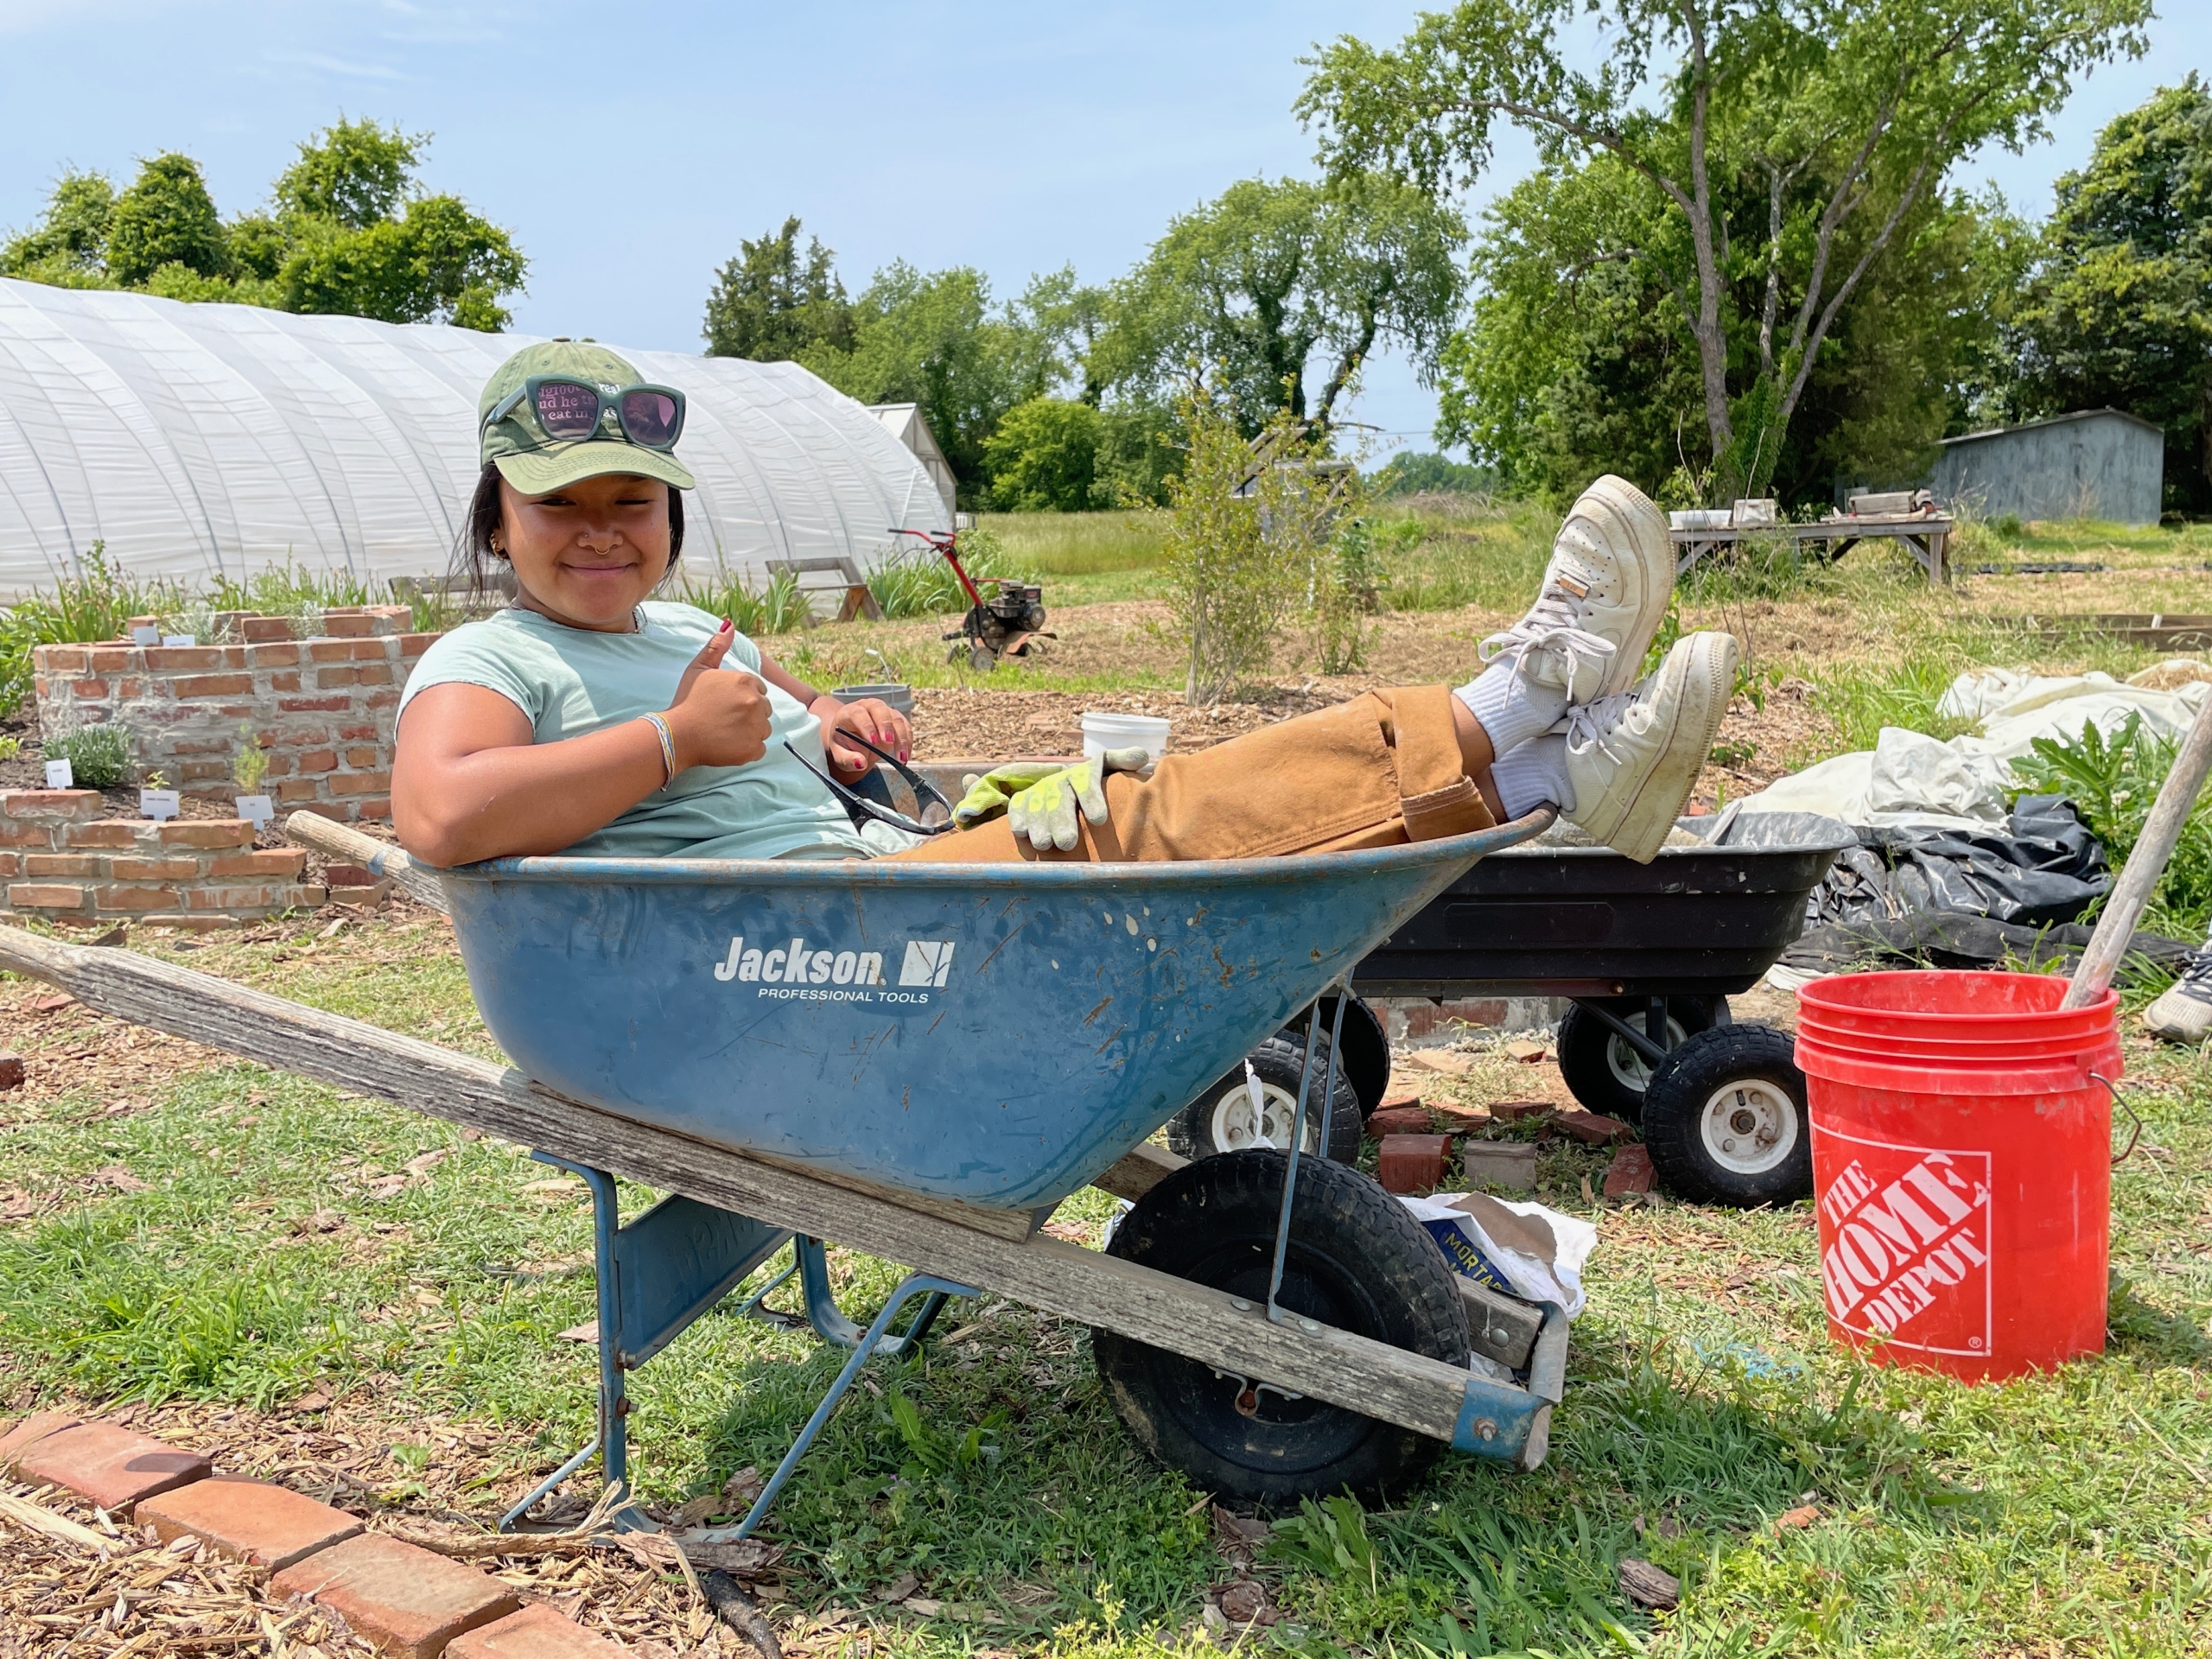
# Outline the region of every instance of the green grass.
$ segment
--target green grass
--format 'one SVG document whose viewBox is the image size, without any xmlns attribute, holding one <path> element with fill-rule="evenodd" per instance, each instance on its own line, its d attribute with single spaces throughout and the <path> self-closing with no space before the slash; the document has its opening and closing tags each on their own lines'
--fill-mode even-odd
<svg viewBox="0 0 2212 1659">
<path fill-rule="evenodd" d="M 2112 1350 L 2052 1376 L 1980 1389 L 1858 1365 L 1824 1341 L 1809 1207 L 1745 1214 L 1662 1205 L 1598 1213 L 1578 1195 L 1603 1154 L 1560 1145 L 1541 1165 L 1548 1202 L 1597 1217 L 1603 1230 L 1546 1468 L 1523 1476 L 1455 1457 L 1387 1513 L 1331 1509 L 1286 1530 L 1264 1569 L 1287 1620 L 1255 1644 L 1429 1659 L 1501 1651 L 1681 1654 L 2201 1654 L 2212 1641 L 2212 1548 L 2202 1478 L 2212 1436 L 2212 1265 L 2202 1234 L 2212 1202 L 2212 1080 L 2200 1059 L 2129 1060 L 2152 1146 L 2115 1173 Z M 167 1077 L 145 1109 L 112 1119 L 88 1096 L 3 1107 L 8 1184 L 73 1195 L 60 1213 L 0 1226 L 0 1374 L 99 1398 L 186 1396 L 253 1404 L 359 1380 L 376 1388 L 394 1425 L 433 1419 L 484 1424 L 503 1448 L 498 1484 L 467 1499 L 485 1515 L 589 1433 L 593 1351 L 553 1338 L 591 1313 L 588 1211 L 579 1195 L 529 1191 L 551 1173 L 512 1147 L 259 1067 L 219 1060 Z M 984 1637 L 950 1619 L 879 1633 L 881 1648 L 953 1659 L 976 1643 L 1066 1657 L 1188 1650 L 1201 1596 L 1228 1576 L 1209 1537 L 1203 1495 L 1135 1452 L 1100 1392 L 1079 1329 L 999 1303 L 956 1305 L 942 1327 L 974 1329 L 904 1366 L 879 1363 L 833 1421 L 771 1519 L 807 1605 L 857 1605 L 906 1570 L 941 1601 L 994 1605 L 1008 1622 Z M 778 1456 L 842 1357 L 798 1334 L 713 1313 L 632 1377 L 634 1465 L 647 1499 L 671 1503 Z M 304 932 L 281 949 L 220 944 L 181 958 L 329 1008 L 488 1053 L 453 957 L 370 946 L 307 950 Z M 1684 1580 L 1683 1608 L 1662 1621 L 1630 1609 L 1614 1582 L 1623 1555 L 1647 1557 Z M 896 1267 L 841 1250 L 833 1260 L 847 1312 L 864 1319 L 899 1276 Z M 1774 1517 L 1807 1500 L 1822 1510 L 1810 1529 L 1777 1532 Z M 416 1448 L 395 1442 L 389 1479 L 404 1497 Z M 148 1185 L 124 1192 L 89 1182 L 118 1166 Z M 1090 1192 L 1071 1211 L 1096 1223 L 1107 1202 Z"/>
</svg>

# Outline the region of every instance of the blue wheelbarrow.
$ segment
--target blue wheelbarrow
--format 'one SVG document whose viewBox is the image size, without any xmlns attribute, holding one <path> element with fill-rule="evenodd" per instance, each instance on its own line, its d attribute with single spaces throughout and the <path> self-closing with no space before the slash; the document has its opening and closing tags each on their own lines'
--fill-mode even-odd
<svg viewBox="0 0 2212 1659">
<path fill-rule="evenodd" d="M 1370 950 L 1486 854 L 1542 830 L 1549 810 L 1484 832 L 1414 845 L 1321 856 L 1190 863 L 964 865 L 554 858 L 507 859 L 430 876 L 388 847 L 302 814 L 296 838 L 360 858 L 448 905 L 477 1004 L 514 1071 L 146 958 L 0 930 L 0 965 L 62 984 L 92 1007 L 514 1139 L 588 1181 L 595 1202 L 601 1371 L 599 1433 L 508 1516 L 510 1522 L 596 1452 L 610 1484 L 626 1486 L 624 1376 L 788 1249 L 810 1322 L 851 1357 L 735 1534 L 752 1531 L 870 1355 L 918 1343 L 948 1297 L 1002 1294 L 1093 1327 L 1095 1358 L 1116 1409 L 1147 1450 L 1225 1497 L 1268 1503 L 1330 1491 L 1402 1491 L 1448 1445 L 1530 1469 L 1541 1462 L 1563 1381 L 1567 1325 L 1560 1309 L 1472 1299 L 1403 1206 L 1351 1168 L 1268 1148 L 1185 1164 L 1147 1139 L 1240 1055 L 1336 988 Z M 836 1309 L 823 1257 L 824 1237 L 918 1268 L 863 1329 Z M 1133 1200 L 1103 1254 L 1042 1231 L 1056 1205 L 1089 1184 Z M 673 1194 L 626 1223 L 617 1211 L 615 1173 Z"/>
</svg>

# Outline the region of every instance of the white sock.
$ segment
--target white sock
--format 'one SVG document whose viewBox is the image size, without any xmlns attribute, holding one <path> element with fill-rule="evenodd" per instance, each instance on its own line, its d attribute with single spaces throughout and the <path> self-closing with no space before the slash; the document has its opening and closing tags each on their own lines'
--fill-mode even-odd
<svg viewBox="0 0 2212 1659">
<path fill-rule="evenodd" d="M 1562 735 L 1537 737 L 1493 760 L 1491 773 L 1508 818 L 1517 818 L 1548 803 L 1571 811 L 1574 796 L 1566 772 L 1566 738 Z"/>
<path fill-rule="evenodd" d="M 1516 671 L 1514 661 L 1502 659 L 1491 664 L 1479 677 L 1454 693 L 1488 733 L 1494 755 L 1502 756 L 1543 734 L 1564 715 L 1567 702 L 1567 691 L 1536 681 Z"/>
</svg>

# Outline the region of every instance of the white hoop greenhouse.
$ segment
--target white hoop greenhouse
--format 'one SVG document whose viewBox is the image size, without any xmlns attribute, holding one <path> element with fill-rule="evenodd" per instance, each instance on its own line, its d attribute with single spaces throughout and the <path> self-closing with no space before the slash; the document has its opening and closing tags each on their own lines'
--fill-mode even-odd
<svg viewBox="0 0 2212 1659">
<path fill-rule="evenodd" d="M 367 581 L 443 574 L 478 474 L 475 409 L 480 389 L 501 359 L 535 337 L 165 300 L 136 294 L 67 289 L 0 278 L 0 597 L 48 585 L 100 541 L 112 566 L 193 586 L 294 563 Z M 846 556 L 868 570 L 891 553 L 890 527 L 949 528 L 947 508 L 921 462 L 865 408 L 799 366 L 618 347 L 645 378 L 683 389 L 690 407 L 679 454 L 699 483 L 687 504 L 686 567 L 765 581 L 769 561 Z"/>
</svg>

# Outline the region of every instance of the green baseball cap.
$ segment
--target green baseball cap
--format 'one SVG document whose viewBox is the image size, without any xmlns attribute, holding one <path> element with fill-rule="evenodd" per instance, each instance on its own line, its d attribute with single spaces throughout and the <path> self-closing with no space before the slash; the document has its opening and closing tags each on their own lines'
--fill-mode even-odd
<svg viewBox="0 0 2212 1659">
<path fill-rule="evenodd" d="M 597 433 L 592 438 L 560 442 L 547 436 L 528 397 L 518 400 L 498 422 L 487 422 L 488 416 L 534 376 L 562 376 L 596 385 L 609 394 L 640 382 L 636 368 L 618 354 L 592 341 L 556 339 L 524 347 L 509 357 L 487 381 L 479 402 L 480 464 L 495 464 L 504 478 L 518 490 L 537 496 L 587 478 L 608 474 L 629 474 L 652 478 L 686 490 L 695 487 L 695 479 L 673 454 L 632 442 L 610 412 L 602 416 Z"/>
</svg>

